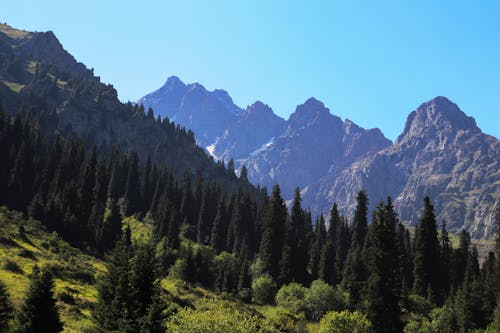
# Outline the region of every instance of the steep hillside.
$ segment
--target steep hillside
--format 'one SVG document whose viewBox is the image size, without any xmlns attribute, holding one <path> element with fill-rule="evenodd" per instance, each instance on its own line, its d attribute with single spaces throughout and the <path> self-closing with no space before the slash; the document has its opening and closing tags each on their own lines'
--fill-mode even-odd
<svg viewBox="0 0 500 333">
<path fill-rule="evenodd" d="M 45 132 L 82 138 L 88 147 L 97 146 L 101 151 L 109 152 L 114 145 L 129 151 L 136 151 L 143 162 L 149 157 L 160 165 L 168 165 L 180 178 L 186 168 L 194 174 L 199 170 L 206 177 L 225 184 L 226 189 L 229 193 L 235 186 L 252 187 L 249 183 L 238 179 L 221 164 L 216 164 L 196 144 L 193 133 L 182 128 L 167 119 L 155 118 L 152 112 L 145 113 L 143 108 L 129 103 L 124 105 L 118 100 L 116 91 L 112 85 L 105 85 L 85 67 L 64 50 L 52 32 L 41 33 L 20 31 L 5 25 L 0 25 L 0 101 L 3 109 L 13 114 L 20 112 L 30 114 L 36 118 Z M 220 100 L 224 101 L 224 96 L 220 93 Z"/>
<path fill-rule="evenodd" d="M 102 261 L 85 254 L 67 244 L 55 233 L 49 233 L 38 221 L 24 219 L 21 213 L 10 211 L 2 206 L 0 210 L 0 278 L 7 286 L 10 297 L 15 306 L 19 306 L 23 299 L 29 284 L 29 279 L 33 266 L 37 265 L 41 268 L 47 268 L 55 275 L 55 292 L 65 329 L 64 332 L 82 332 L 92 327 L 92 318 L 91 311 L 97 296 L 95 281 L 95 275 L 106 270 Z"/>
</svg>

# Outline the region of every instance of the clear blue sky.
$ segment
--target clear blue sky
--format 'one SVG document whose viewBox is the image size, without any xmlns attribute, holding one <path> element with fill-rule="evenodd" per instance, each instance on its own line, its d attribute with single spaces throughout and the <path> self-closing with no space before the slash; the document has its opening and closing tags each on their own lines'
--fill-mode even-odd
<svg viewBox="0 0 500 333">
<path fill-rule="evenodd" d="M 0 19 L 17 28 L 36 31 L 53 30 L 67 50 L 89 67 L 106 82 L 115 85 L 122 100 L 135 100 L 160 87 L 169 75 L 177 75 L 185 82 L 199 82 L 209 89 L 222 88 L 228 91 L 238 105 L 245 107 L 258 99 L 269 104 L 276 113 L 286 118 L 301 103 L 312 95 L 324 102 L 333 114 L 350 119 L 364 127 L 378 127 L 392 140 L 402 131 L 407 114 L 423 102 L 439 95 L 446 96 L 459 105 L 466 113 L 475 117 L 479 126 L 484 132 L 500 137 L 500 1 L 315 1 L 129 1 L 38 1 L 2 1 Z"/>
</svg>

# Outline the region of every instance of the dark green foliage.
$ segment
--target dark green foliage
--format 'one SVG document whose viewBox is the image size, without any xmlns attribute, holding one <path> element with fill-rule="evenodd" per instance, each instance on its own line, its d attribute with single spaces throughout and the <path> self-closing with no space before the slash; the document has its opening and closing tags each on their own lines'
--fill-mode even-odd
<svg viewBox="0 0 500 333">
<path fill-rule="evenodd" d="M 308 260 L 309 245 L 310 221 L 307 220 L 307 217 L 301 206 L 300 188 L 295 188 L 294 202 L 291 210 L 290 223 L 289 245 L 291 246 L 291 254 L 294 259 L 292 263 L 293 267 L 292 272 L 296 282 L 306 284 L 310 278 L 307 270 Z M 309 222 L 309 226 L 306 224 Z"/>
<path fill-rule="evenodd" d="M 265 271 L 269 273 L 273 279 L 277 279 L 279 274 L 279 262 L 280 262 L 283 245 L 283 237 L 285 229 L 285 223 L 287 215 L 286 207 L 281 195 L 280 189 L 278 185 L 275 185 L 273 189 L 273 194 L 267 212 L 265 213 L 262 237 L 260 247 L 259 256 L 262 261 Z"/>
<path fill-rule="evenodd" d="M 125 236 L 113 250 L 109 258 L 106 273 L 98 278 L 98 301 L 94 310 L 94 317 L 100 330 L 109 331 L 132 332 L 146 332 L 148 328 L 157 332 L 162 326 L 162 312 L 165 306 L 161 298 L 161 290 L 157 281 L 158 274 L 156 257 L 154 248 L 152 244 L 139 245 L 133 250 Z"/>
<path fill-rule="evenodd" d="M 0 280 L 0 332 L 7 332 L 9 327 L 9 321 L 13 315 L 13 306 L 9 298 L 9 295 L 6 288 L 5 284 Z"/>
<path fill-rule="evenodd" d="M 368 256 L 369 262 L 370 274 L 367 287 L 367 298 L 368 304 L 367 315 L 373 325 L 374 331 L 378 333 L 402 332 L 403 325 L 400 317 L 401 311 L 399 304 L 402 283 L 400 271 L 401 265 L 396 228 L 398 221 L 392 205 L 391 199 L 389 197 L 386 205 L 379 205 L 374 216 L 374 220 L 370 229 L 369 252 Z"/>
<path fill-rule="evenodd" d="M 357 204 L 353 220 L 353 227 L 351 245 L 353 247 L 357 245 L 362 249 L 364 244 L 368 226 L 367 216 L 368 212 L 368 199 L 364 191 L 360 191 L 357 196 Z"/>
<path fill-rule="evenodd" d="M 443 301 L 442 296 L 439 286 L 440 272 L 439 267 L 439 244 L 437 234 L 437 227 L 434 214 L 433 207 L 430 201 L 429 197 L 424 197 L 424 204 L 423 213 L 419 223 L 416 228 L 415 239 L 414 277 L 414 292 L 419 295 L 426 296 L 430 291 L 431 300 L 441 305 Z"/>
<path fill-rule="evenodd" d="M 336 260 L 337 244 L 337 237 L 339 229 L 341 223 L 340 218 L 336 204 L 334 204 L 330 212 L 330 217 L 329 226 L 327 234 L 326 242 L 322 249 L 320 257 L 319 270 L 319 277 L 326 282 L 332 285 L 336 285 L 339 279 L 339 275 L 336 270 L 337 266 Z"/>
<path fill-rule="evenodd" d="M 319 267 L 321 256 L 321 252 L 326 241 L 326 237 L 327 233 L 326 231 L 324 218 L 322 213 L 319 218 L 316 222 L 315 229 L 315 236 L 310 250 L 309 267 L 312 280 L 316 280 L 319 276 Z"/>
<path fill-rule="evenodd" d="M 59 332 L 63 330 L 63 325 L 60 319 L 56 306 L 56 301 L 54 297 L 53 289 L 54 285 L 52 275 L 47 271 L 40 272 L 36 265 L 30 278 L 30 285 L 25 299 L 19 310 L 16 314 L 14 331 L 17 333 L 34 333 Z"/>
<path fill-rule="evenodd" d="M 359 191 L 357 198 L 357 204 L 353 220 L 351 241 L 342 274 L 343 277 L 342 282 L 343 287 L 349 291 L 349 306 L 353 309 L 357 307 L 361 300 L 363 292 L 366 286 L 366 282 L 368 277 L 367 266 L 365 258 L 365 251 L 364 251 L 367 227 L 368 199 L 363 191 Z"/>
</svg>

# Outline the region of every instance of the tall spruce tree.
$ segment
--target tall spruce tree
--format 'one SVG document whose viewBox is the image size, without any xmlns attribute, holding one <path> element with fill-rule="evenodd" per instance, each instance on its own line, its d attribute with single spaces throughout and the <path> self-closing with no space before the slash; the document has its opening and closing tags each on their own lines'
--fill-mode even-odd
<svg viewBox="0 0 500 333">
<path fill-rule="evenodd" d="M 259 257 L 263 263 L 264 271 L 268 272 L 276 281 L 279 274 L 279 262 L 280 262 L 283 245 L 283 237 L 287 212 L 285 204 L 281 196 L 280 186 L 276 185 L 273 188 L 273 193 L 270 202 L 270 204 L 264 217 L 263 233 L 259 253 Z"/>
<path fill-rule="evenodd" d="M 312 241 L 310 253 L 309 264 L 309 268 L 312 280 L 318 279 L 319 275 L 320 264 L 321 254 L 323 248 L 326 241 L 327 232 L 325 227 L 325 223 L 324 219 L 323 214 L 320 214 L 320 217 L 316 220 L 315 229 L 314 239 Z"/>
<path fill-rule="evenodd" d="M 401 265 L 396 228 L 398 222 L 392 203 L 390 196 L 386 205 L 379 205 L 375 214 L 370 233 L 369 260 L 370 275 L 367 288 L 367 299 L 368 303 L 367 314 L 371 322 L 376 333 L 398 333 L 402 332 L 403 326 L 400 316 L 401 312 L 399 304 L 401 295 Z"/>
<path fill-rule="evenodd" d="M 336 262 L 335 262 L 337 246 L 337 234 L 340 223 L 341 223 L 337 205 L 335 202 L 330 212 L 329 226 L 326 239 L 326 243 L 323 247 L 320 258 L 319 269 L 319 277 L 329 284 L 333 285 L 337 284 L 338 280 L 338 274 L 335 269 L 336 267 Z"/>
<path fill-rule="evenodd" d="M 58 332 L 63 331 L 63 326 L 56 305 L 56 301 L 53 290 L 54 286 L 52 275 L 47 271 L 40 272 L 36 265 L 30 277 L 30 284 L 24 301 L 16 315 L 15 320 L 15 327 L 14 331 L 17 333 L 35 333 Z"/>
<path fill-rule="evenodd" d="M 368 211 L 368 199 L 364 191 L 359 191 L 357 197 L 357 204 L 352 225 L 352 233 L 350 245 L 343 270 L 342 286 L 349 291 L 349 304 L 351 309 L 355 309 L 361 301 L 362 295 L 365 288 L 368 276 L 364 252 L 366 235 L 368 226 L 368 221 L 367 217 Z"/>
<path fill-rule="evenodd" d="M 303 210 L 301 206 L 301 197 L 299 188 L 295 188 L 294 200 L 291 211 L 290 222 L 290 243 L 293 260 L 292 264 L 293 266 L 293 274 L 296 282 L 303 284 L 308 283 L 308 273 L 307 271 L 309 243 L 305 212 Z"/>
<path fill-rule="evenodd" d="M 429 197 L 425 196 L 424 203 L 423 214 L 416 228 L 415 237 L 414 279 L 414 292 L 419 295 L 426 297 L 430 292 L 431 301 L 442 304 L 442 299 L 439 288 L 439 245 L 437 233 L 437 228 L 433 206 L 430 201 Z"/>
</svg>

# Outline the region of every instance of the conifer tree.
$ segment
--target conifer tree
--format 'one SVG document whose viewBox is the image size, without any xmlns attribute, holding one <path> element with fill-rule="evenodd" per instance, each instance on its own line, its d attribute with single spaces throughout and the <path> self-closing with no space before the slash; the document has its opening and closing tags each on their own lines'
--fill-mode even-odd
<svg viewBox="0 0 500 333">
<path fill-rule="evenodd" d="M 210 243 L 213 248 L 218 252 L 225 250 L 225 237 L 226 233 L 225 218 L 225 214 L 224 199 L 222 194 L 217 206 L 217 211 L 216 216 L 214 220 L 213 225 L 211 232 Z"/>
<path fill-rule="evenodd" d="M 128 237 L 128 232 L 125 232 L 124 236 L 117 244 L 111 253 L 108 259 L 107 272 L 98 278 L 97 288 L 98 292 L 98 296 L 97 303 L 94 310 L 94 316 L 98 328 L 104 331 L 120 331 L 127 332 L 133 330 L 132 321 L 132 316 L 133 310 L 129 293 L 130 283 L 130 261 L 132 254 Z"/>
<path fill-rule="evenodd" d="M 349 304 L 351 309 L 355 309 L 361 301 L 361 297 L 366 286 L 366 281 L 368 277 L 364 253 L 365 241 L 368 226 L 367 222 L 368 206 L 368 199 L 364 191 L 359 191 L 357 197 L 357 204 L 352 225 L 352 233 L 350 245 L 343 270 L 342 275 L 342 286 L 349 291 Z"/>
<path fill-rule="evenodd" d="M 319 275 L 319 267 L 322 249 L 326 241 L 326 236 L 327 232 L 326 231 L 324 218 L 321 213 L 319 219 L 317 219 L 315 227 L 315 236 L 311 246 L 309 262 L 309 267 L 312 281 L 318 279 Z"/>
<path fill-rule="evenodd" d="M 282 198 L 279 186 L 275 185 L 273 188 L 273 193 L 269 207 L 264 217 L 263 233 L 260 246 L 259 257 L 262 261 L 265 271 L 269 273 L 276 281 L 279 274 L 279 263 L 281 256 L 283 245 L 283 237 L 287 212 L 285 204 Z"/>
<path fill-rule="evenodd" d="M 294 270 L 292 252 L 292 240 L 291 231 L 288 226 L 284 236 L 285 239 L 281 254 L 281 258 L 279 263 L 280 267 L 280 273 L 279 271 L 278 281 L 281 285 L 288 284 L 293 281 L 294 277 Z"/>
<path fill-rule="evenodd" d="M 1 280 L 0 282 L 0 332 L 8 332 L 9 326 L 9 322 L 12 317 L 14 309 L 9 297 L 6 286 Z"/>
<path fill-rule="evenodd" d="M 414 292 L 419 295 L 426 297 L 429 291 L 431 292 L 431 301 L 438 302 L 440 305 L 442 301 L 439 292 L 439 246 L 437 234 L 437 228 L 435 219 L 433 206 L 430 201 L 429 197 L 424 197 L 424 204 L 423 213 L 415 233 L 415 247 L 414 270 Z"/>
<path fill-rule="evenodd" d="M 30 278 L 30 285 L 24 301 L 16 315 L 14 332 L 19 333 L 34 333 L 59 332 L 63 330 L 63 325 L 60 319 L 56 306 L 56 302 L 53 291 L 54 285 L 53 279 L 50 273 L 46 271 L 40 272 L 36 265 Z"/>
<path fill-rule="evenodd" d="M 339 226 L 341 222 L 336 202 L 330 211 L 330 218 L 326 241 L 321 253 L 319 267 L 319 277 L 326 282 L 332 285 L 336 285 L 338 279 L 338 275 L 335 270 L 336 266 L 335 260 L 336 256 L 337 244 L 337 234 Z"/>
<path fill-rule="evenodd" d="M 309 231 L 307 230 L 305 213 L 301 206 L 301 197 L 299 188 L 295 188 L 294 201 L 291 211 L 290 222 L 290 243 L 293 260 L 292 264 L 293 266 L 293 274 L 296 282 L 303 284 L 308 283 L 308 274 L 307 270 L 308 260 L 309 242 L 308 235 Z"/>
<path fill-rule="evenodd" d="M 367 288 L 367 296 L 368 306 L 367 313 L 370 320 L 376 333 L 398 333 L 402 331 L 403 327 L 400 316 L 401 312 L 399 305 L 401 292 L 400 255 L 398 252 L 398 239 L 396 231 L 397 217 L 394 211 L 390 197 L 389 196 L 386 206 L 379 205 L 375 214 L 370 235 L 369 259 L 370 275 Z"/>
<path fill-rule="evenodd" d="M 136 213 L 140 211 L 141 205 L 141 198 L 139 172 L 139 163 L 137 153 L 133 152 L 130 157 L 128 170 L 125 189 L 125 194 L 127 201 L 127 207 L 126 211 L 127 215 L 131 215 Z"/>
<path fill-rule="evenodd" d="M 367 216 L 368 212 L 368 199 L 364 191 L 359 191 L 357 197 L 357 204 L 356 209 L 354 215 L 352 227 L 353 229 L 352 234 L 351 247 L 360 246 L 358 247 L 363 248 L 368 226 Z"/>
<path fill-rule="evenodd" d="M 450 291 L 451 273 L 451 269 L 453 250 L 447 229 L 446 228 L 446 223 L 445 220 L 442 225 L 441 231 L 439 239 L 440 246 L 439 261 L 440 261 L 439 266 L 441 270 L 439 275 L 440 279 L 440 283 L 439 285 L 440 289 L 440 293 L 442 296 L 442 302 L 449 295 Z"/>
</svg>

